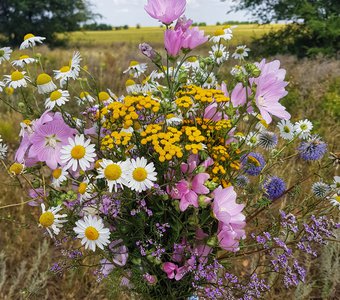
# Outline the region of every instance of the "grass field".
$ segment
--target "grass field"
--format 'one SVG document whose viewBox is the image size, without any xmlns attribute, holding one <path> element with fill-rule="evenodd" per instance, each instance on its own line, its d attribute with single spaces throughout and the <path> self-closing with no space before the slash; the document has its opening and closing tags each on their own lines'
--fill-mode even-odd
<svg viewBox="0 0 340 300">
<path fill-rule="evenodd" d="M 71 33 L 69 36 L 71 44 L 79 46 L 93 46 L 93 47 L 110 45 L 119 42 L 124 42 L 134 44 L 140 43 L 146 41 L 151 44 L 153 43 L 158 44 L 162 43 L 164 28 L 158 27 L 143 27 L 139 29 L 135 28 L 130 28 L 126 30 L 98 31 L 82 31 Z M 272 29 L 278 29 L 285 25 L 277 24 L 260 25 L 254 24 L 242 24 L 233 29 L 234 37 L 231 41 L 233 45 L 249 42 L 252 38 L 259 37 L 265 33 L 269 32 Z M 219 29 L 223 26 L 207 26 L 199 28 L 204 30 L 207 35 L 212 35 L 216 29 Z"/>
</svg>

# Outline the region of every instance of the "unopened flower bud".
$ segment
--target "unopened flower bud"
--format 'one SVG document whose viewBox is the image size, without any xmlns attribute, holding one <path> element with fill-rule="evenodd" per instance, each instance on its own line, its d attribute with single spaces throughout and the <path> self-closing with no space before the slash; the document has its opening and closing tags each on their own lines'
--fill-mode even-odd
<svg viewBox="0 0 340 300">
<path fill-rule="evenodd" d="M 218 246 L 218 240 L 217 236 L 213 236 L 209 238 L 207 242 L 207 245 L 211 247 L 215 247 Z"/>
<path fill-rule="evenodd" d="M 158 54 L 157 53 L 150 45 L 146 43 L 141 43 L 143 44 L 139 44 L 139 48 L 143 55 L 144 55 L 150 59 L 154 61 L 157 57 Z"/>
<path fill-rule="evenodd" d="M 208 197 L 204 195 L 200 195 L 198 201 L 200 207 L 202 208 L 206 208 L 211 201 L 211 198 Z"/>
<path fill-rule="evenodd" d="M 205 184 L 205 186 L 211 190 L 215 190 L 213 189 L 217 188 L 218 184 L 212 181 L 207 181 Z"/>
</svg>

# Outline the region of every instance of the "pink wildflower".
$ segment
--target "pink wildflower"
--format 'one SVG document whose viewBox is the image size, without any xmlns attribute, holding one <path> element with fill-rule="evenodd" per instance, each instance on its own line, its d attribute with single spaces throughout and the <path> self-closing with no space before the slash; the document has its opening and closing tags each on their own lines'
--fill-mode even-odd
<svg viewBox="0 0 340 300">
<path fill-rule="evenodd" d="M 184 13 L 186 5 L 186 0 L 148 0 L 148 2 L 144 7 L 146 11 L 152 18 L 157 19 L 161 22 L 165 24 L 170 24 L 175 20 L 177 19 Z"/>
</svg>

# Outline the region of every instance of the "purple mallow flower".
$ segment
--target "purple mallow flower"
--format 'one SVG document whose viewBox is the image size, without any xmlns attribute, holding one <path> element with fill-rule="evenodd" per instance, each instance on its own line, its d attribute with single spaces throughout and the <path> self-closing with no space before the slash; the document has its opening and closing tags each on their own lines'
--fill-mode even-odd
<svg viewBox="0 0 340 300">
<path fill-rule="evenodd" d="M 280 178 L 275 176 L 269 178 L 264 182 L 263 187 L 265 191 L 265 196 L 271 200 L 274 200 L 282 196 L 286 189 L 286 185 L 284 181 Z"/>
<path fill-rule="evenodd" d="M 161 22 L 165 24 L 170 24 L 175 20 L 177 19 L 184 13 L 186 5 L 186 0 L 148 0 L 148 3 L 144 6 L 145 10 L 152 18 L 157 19 Z"/>
<path fill-rule="evenodd" d="M 301 158 L 307 161 L 315 160 L 319 160 L 323 157 L 327 150 L 327 144 L 321 140 L 318 136 L 312 136 L 311 138 L 306 141 L 301 142 L 301 143 L 298 149 Z"/>
<path fill-rule="evenodd" d="M 258 153 L 254 152 L 249 152 L 251 153 L 242 156 L 241 159 L 242 166 L 244 170 L 247 174 L 252 176 L 256 176 L 260 174 L 265 165 L 265 161 L 262 155 Z"/>
</svg>

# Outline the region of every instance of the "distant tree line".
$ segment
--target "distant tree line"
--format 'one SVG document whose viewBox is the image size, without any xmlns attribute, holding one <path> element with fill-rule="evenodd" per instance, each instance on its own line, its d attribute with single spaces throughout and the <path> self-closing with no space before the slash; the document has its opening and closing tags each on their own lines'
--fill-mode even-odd
<svg viewBox="0 0 340 300">
<path fill-rule="evenodd" d="M 83 30 L 96 31 L 103 31 L 112 30 L 113 28 L 113 26 L 108 24 L 103 23 L 99 23 L 95 22 L 94 23 L 88 24 L 84 24 L 82 27 Z"/>
</svg>

